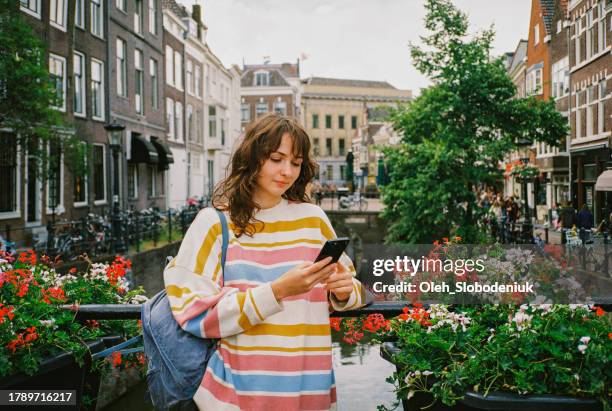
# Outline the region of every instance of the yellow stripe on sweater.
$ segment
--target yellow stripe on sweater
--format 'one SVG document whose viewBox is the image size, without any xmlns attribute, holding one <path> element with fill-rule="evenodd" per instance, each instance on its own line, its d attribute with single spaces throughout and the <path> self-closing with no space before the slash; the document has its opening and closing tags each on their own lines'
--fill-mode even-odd
<svg viewBox="0 0 612 411">
<path fill-rule="evenodd" d="M 333 238 L 333 232 L 323 219 L 319 217 L 308 217 L 290 221 L 266 222 L 262 228 L 262 224 L 257 224 L 257 233 L 267 233 L 288 232 L 303 229 L 320 229 L 323 235 L 328 239 Z M 230 224 L 230 229 L 235 230 L 237 226 Z"/>
<path fill-rule="evenodd" d="M 244 332 L 244 334 L 253 336 L 260 335 L 272 335 L 277 336 L 292 337 L 305 335 L 310 336 L 325 336 L 331 333 L 329 324 L 292 324 L 288 325 L 280 324 L 258 324 Z"/>
<path fill-rule="evenodd" d="M 243 309 L 246 297 L 246 293 L 244 292 L 238 292 L 236 293 L 241 315 L 240 316 L 238 320 L 238 323 L 240 327 L 244 330 L 248 330 L 248 329 L 252 328 L 252 325 L 246 314 Z"/>
<path fill-rule="evenodd" d="M 196 264 L 194 270 L 195 274 L 202 274 L 205 264 L 208 259 L 211 252 L 218 236 L 221 235 L 221 224 L 216 222 L 209 230 L 206 234 L 205 238 L 199 249 L 196 260 Z"/>
<path fill-rule="evenodd" d="M 251 289 L 249 288 L 247 291 L 249 295 L 250 300 L 252 304 L 257 315 L 261 321 L 264 321 L 264 319 L 257 307 L 254 300 Z"/>
<path fill-rule="evenodd" d="M 282 347 L 260 346 L 240 346 L 231 344 L 226 341 L 222 339 L 220 343 L 231 349 L 242 351 L 266 351 L 289 352 L 306 352 L 327 351 L 331 351 L 331 346 L 321 347 Z"/>
</svg>

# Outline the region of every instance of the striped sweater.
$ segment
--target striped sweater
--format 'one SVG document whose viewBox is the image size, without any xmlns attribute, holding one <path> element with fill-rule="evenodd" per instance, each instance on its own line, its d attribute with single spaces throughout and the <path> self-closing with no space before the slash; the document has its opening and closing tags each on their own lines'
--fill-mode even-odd
<svg viewBox="0 0 612 411">
<path fill-rule="evenodd" d="M 214 209 L 202 210 L 188 230 L 177 255 L 164 271 L 164 281 L 174 316 L 184 330 L 203 338 L 220 338 L 219 347 L 211 358 L 194 399 L 200 410 L 323 410 L 336 409 L 336 392 L 332 361 L 329 315 L 330 310 L 356 309 L 364 304 L 365 296 L 360 282 L 354 278 L 354 290 L 346 302 L 337 302 L 319 283 L 310 292 L 276 301 L 270 282 L 303 261 L 314 261 L 326 239 L 335 238 L 335 233 L 325 213 L 317 206 L 307 203 L 293 203 L 283 199 L 278 205 L 258 212 L 255 217 L 262 222 L 253 237 L 233 235 L 233 224 L 229 223 L 229 243 L 225 267 L 221 270 L 221 225 Z M 355 276 L 355 268 L 345 253 L 340 260 Z"/>
</svg>

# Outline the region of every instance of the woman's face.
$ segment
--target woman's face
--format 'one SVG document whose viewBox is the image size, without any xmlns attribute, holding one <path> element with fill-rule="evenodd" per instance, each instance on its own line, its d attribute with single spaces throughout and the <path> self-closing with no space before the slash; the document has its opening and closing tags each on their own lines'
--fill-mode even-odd
<svg viewBox="0 0 612 411">
<path fill-rule="evenodd" d="M 289 133 L 285 133 L 282 137 L 280 145 L 277 150 L 271 153 L 269 158 L 264 163 L 256 180 L 257 190 L 256 196 L 260 198 L 261 202 L 276 201 L 280 200 L 282 194 L 290 188 L 299 176 L 303 159 L 293 157 L 293 139 Z"/>
</svg>

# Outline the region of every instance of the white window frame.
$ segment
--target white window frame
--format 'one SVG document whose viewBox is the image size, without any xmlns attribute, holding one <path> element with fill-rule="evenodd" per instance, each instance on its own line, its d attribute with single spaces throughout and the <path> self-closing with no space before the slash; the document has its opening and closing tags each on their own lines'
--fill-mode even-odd
<svg viewBox="0 0 612 411">
<path fill-rule="evenodd" d="M 193 67 L 193 63 L 191 59 L 187 59 L 186 64 L 186 88 L 189 95 L 194 95 L 194 88 Z"/>
<path fill-rule="evenodd" d="M 126 41 L 119 37 L 117 37 L 116 42 L 116 64 L 117 84 L 116 89 L 117 95 L 123 97 L 127 97 L 127 45 Z"/>
<path fill-rule="evenodd" d="M 287 115 L 287 105 L 285 101 L 275 101 L 273 105 L 274 106 L 273 109 L 276 114 L 278 112 L 277 109 L 277 108 L 281 108 L 282 109 L 280 113 L 280 114 L 285 115 Z"/>
<path fill-rule="evenodd" d="M 598 95 L 597 110 L 598 115 L 597 128 L 598 134 L 604 133 L 605 125 L 605 101 L 607 98 L 607 87 L 606 78 L 600 81 L 597 87 L 598 91 Z"/>
<path fill-rule="evenodd" d="M 95 191 L 94 194 L 94 205 L 102 205 L 107 204 L 108 197 L 107 186 L 107 155 L 106 151 L 107 149 L 105 144 L 94 143 L 93 146 L 100 146 L 102 147 L 103 183 L 103 188 L 104 198 L 99 200 L 95 200 Z M 95 190 L 95 179 L 94 182 L 94 192 Z M 92 166 L 93 168 L 93 163 Z"/>
<path fill-rule="evenodd" d="M 539 27 L 539 23 L 536 23 L 536 24 L 533 29 L 534 39 L 534 46 L 535 46 L 539 44 L 540 32 Z"/>
<path fill-rule="evenodd" d="M 157 184 L 157 171 L 153 165 L 147 165 L 148 177 L 148 184 L 151 184 L 151 189 L 150 193 L 147 186 L 147 194 L 148 198 L 153 198 L 157 197 L 156 182 Z"/>
<path fill-rule="evenodd" d="M 134 179 L 134 183 L 133 188 L 134 188 L 134 192 L 130 193 L 129 190 L 129 184 L 127 184 L 128 190 L 128 199 L 134 200 L 138 199 L 138 185 L 139 173 L 139 169 L 138 163 L 133 164 L 128 164 L 128 174 L 130 165 L 132 166 L 133 173 L 132 178 Z"/>
<path fill-rule="evenodd" d="M 196 97 L 201 98 L 202 93 L 201 90 L 201 68 L 199 64 L 195 64 L 194 79 L 194 85 L 195 93 Z"/>
<path fill-rule="evenodd" d="M 24 6 L 20 0 L 20 10 L 25 13 L 30 15 L 40 20 L 41 18 L 41 0 L 28 0 L 28 6 Z M 34 8 L 35 6 L 35 10 L 31 8 L 33 4 Z"/>
<path fill-rule="evenodd" d="M 157 35 L 157 13 L 156 0 L 148 0 L 148 29 L 151 34 L 156 35 Z"/>
<path fill-rule="evenodd" d="M 144 31 L 144 7 L 143 0 L 134 0 L 134 32 L 139 35 L 142 35 Z"/>
<path fill-rule="evenodd" d="M 0 220 L 6 219 L 21 218 L 21 194 L 22 188 L 21 157 L 21 151 L 20 146 L 17 142 L 17 138 L 15 136 L 16 164 L 16 179 L 15 196 L 16 194 L 15 209 L 12 211 L 8 211 L 0 212 Z M 8 131 L 7 129 L 2 131 Z"/>
<path fill-rule="evenodd" d="M 134 97 L 135 109 L 138 114 L 144 114 L 144 54 L 142 50 L 135 48 L 134 51 L 134 60 L 135 80 Z M 140 88 L 140 94 L 138 94 L 138 88 Z"/>
<path fill-rule="evenodd" d="M 85 28 L 85 9 L 84 11 L 85 4 L 85 0 L 76 0 L 75 9 L 75 26 L 84 30 Z"/>
<path fill-rule="evenodd" d="M 104 2 L 101 0 L 90 0 L 90 30 L 93 35 L 99 38 L 104 39 Z M 98 33 L 94 30 L 96 26 L 94 23 L 94 18 L 96 15 L 99 16 L 99 28 L 100 32 Z M 94 13 L 94 11 L 97 7 L 99 9 L 99 13 Z"/>
<path fill-rule="evenodd" d="M 57 28 L 58 30 L 66 32 L 67 8 L 67 0 L 49 0 L 49 22 L 51 26 Z M 57 9 L 61 6 L 61 10 Z M 57 21 L 60 19 L 61 17 L 61 21 Z M 55 20 L 53 19 L 55 16 Z"/>
<path fill-rule="evenodd" d="M 51 69 L 52 61 L 61 63 L 62 71 L 62 101 L 61 106 L 51 106 L 57 109 L 62 112 L 66 112 L 66 93 L 67 87 L 66 83 L 67 79 L 66 70 L 66 59 L 65 57 L 49 53 L 49 73 L 51 74 L 52 70 Z"/>
<path fill-rule="evenodd" d="M 249 122 L 250 120 L 250 111 L 251 105 L 246 103 L 242 103 L 241 106 L 241 121 L 244 122 Z"/>
<path fill-rule="evenodd" d="M 586 138 L 593 136 L 595 130 L 594 117 L 593 119 L 595 113 L 594 106 L 596 106 L 597 99 L 594 96 L 596 88 L 592 85 L 586 88 L 586 136 Z"/>
<path fill-rule="evenodd" d="M 84 183 L 85 200 L 81 202 L 73 202 L 73 205 L 75 208 L 87 206 L 88 205 L 89 197 L 89 191 L 88 193 L 89 188 L 88 181 L 89 179 L 87 174 L 82 175 Z M 87 156 L 85 153 L 84 160 L 87 167 Z M 82 146 L 86 146 L 85 142 Z M 73 186 L 73 191 L 75 188 L 73 184 Z"/>
<path fill-rule="evenodd" d="M 192 123 L 194 122 L 193 107 L 191 104 L 187 104 L 186 109 L 186 128 L 187 140 L 191 142 L 196 140 L 193 137 L 194 124 Z"/>
<path fill-rule="evenodd" d="M 74 86 L 73 107 L 74 115 L 78 117 L 86 117 L 86 103 L 87 99 L 86 86 L 86 59 L 84 54 L 79 52 L 75 50 L 73 58 L 73 70 Z M 77 100 L 76 97 L 76 92 L 80 89 L 81 95 L 81 111 L 77 111 L 74 105 Z M 81 76 L 77 75 L 77 56 L 81 62 L 80 68 L 79 66 L 80 75 Z M 80 76 L 80 81 L 77 80 Z"/>
<path fill-rule="evenodd" d="M 60 146 L 60 167 L 59 184 L 60 190 L 58 204 L 55 210 L 55 214 L 61 214 L 65 212 L 64 199 L 64 156 L 63 151 Z M 49 215 L 53 214 L 53 210 L 49 207 L 50 201 L 50 180 L 48 177 L 45 185 L 46 193 L 45 201 L 46 199 L 46 214 Z M 47 153 L 50 157 L 50 144 L 47 144 Z"/>
<path fill-rule="evenodd" d="M 269 104 L 265 102 L 259 102 L 256 104 L 255 113 L 255 118 L 257 118 L 266 114 L 269 110 Z M 259 109 L 264 107 L 265 105 L 265 111 L 262 111 L 261 115 L 259 112 L 261 111 Z"/>
<path fill-rule="evenodd" d="M 552 66 L 552 94 L 554 98 L 559 98 L 567 96 L 569 92 L 569 57 L 565 55 L 565 57 L 555 62 Z M 560 94 L 558 93 L 560 85 L 562 88 L 562 93 Z"/>
<path fill-rule="evenodd" d="M 166 100 L 166 116 L 168 125 L 168 129 L 167 133 L 168 139 L 174 140 L 175 139 L 175 135 L 174 133 L 175 129 L 174 120 L 175 116 L 174 109 L 174 100 L 171 100 L 173 99 L 167 97 Z"/>
<path fill-rule="evenodd" d="M 178 51 L 174 51 L 174 87 L 180 90 L 183 91 L 182 65 L 182 56 L 180 52 Z"/>
<path fill-rule="evenodd" d="M 184 141 L 183 128 L 184 130 L 183 123 L 183 106 L 181 102 L 176 101 L 174 104 L 175 112 L 175 139 L 178 141 Z"/>
<path fill-rule="evenodd" d="M 254 77 L 254 86 L 260 87 L 264 87 L 269 86 L 269 72 L 267 71 L 256 71 Z M 259 80 L 262 79 L 262 81 Z"/>
<path fill-rule="evenodd" d="M 150 58 L 149 61 L 149 74 L 151 78 L 151 105 L 154 111 L 159 109 L 159 78 L 158 63 L 156 59 Z"/>
<path fill-rule="evenodd" d="M 166 84 L 174 86 L 174 51 L 170 45 L 166 45 L 165 52 L 165 60 Z"/>
<path fill-rule="evenodd" d="M 90 77 L 91 78 L 90 82 L 92 93 L 91 91 L 92 103 L 92 119 L 101 121 L 105 121 L 105 89 L 104 66 L 104 62 L 95 58 L 91 58 L 90 67 L 91 74 Z M 100 100 L 101 116 L 97 116 L 94 111 L 95 105 L 93 99 L 95 97 L 95 93 L 93 92 L 95 80 L 93 75 L 94 69 L 94 65 L 100 64 Z"/>
<path fill-rule="evenodd" d="M 211 138 L 216 138 L 217 134 L 217 112 L 216 107 L 217 106 L 211 105 L 209 106 L 208 107 L 208 137 Z M 211 110 L 215 112 L 211 114 Z"/>
<path fill-rule="evenodd" d="M 116 0 L 115 3 L 117 9 L 125 13 L 127 13 L 126 0 Z"/>
</svg>

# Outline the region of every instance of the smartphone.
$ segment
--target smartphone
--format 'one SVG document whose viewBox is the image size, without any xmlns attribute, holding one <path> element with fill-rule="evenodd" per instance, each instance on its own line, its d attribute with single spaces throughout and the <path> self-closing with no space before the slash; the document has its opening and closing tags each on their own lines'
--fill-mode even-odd
<svg viewBox="0 0 612 411">
<path fill-rule="evenodd" d="M 348 237 L 342 237 L 330 240 L 326 241 L 326 242 L 314 262 L 320 261 L 328 257 L 332 257 L 330 264 L 337 263 L 342 254 L 346 248 L 350 241 Z"/>
</svg>

